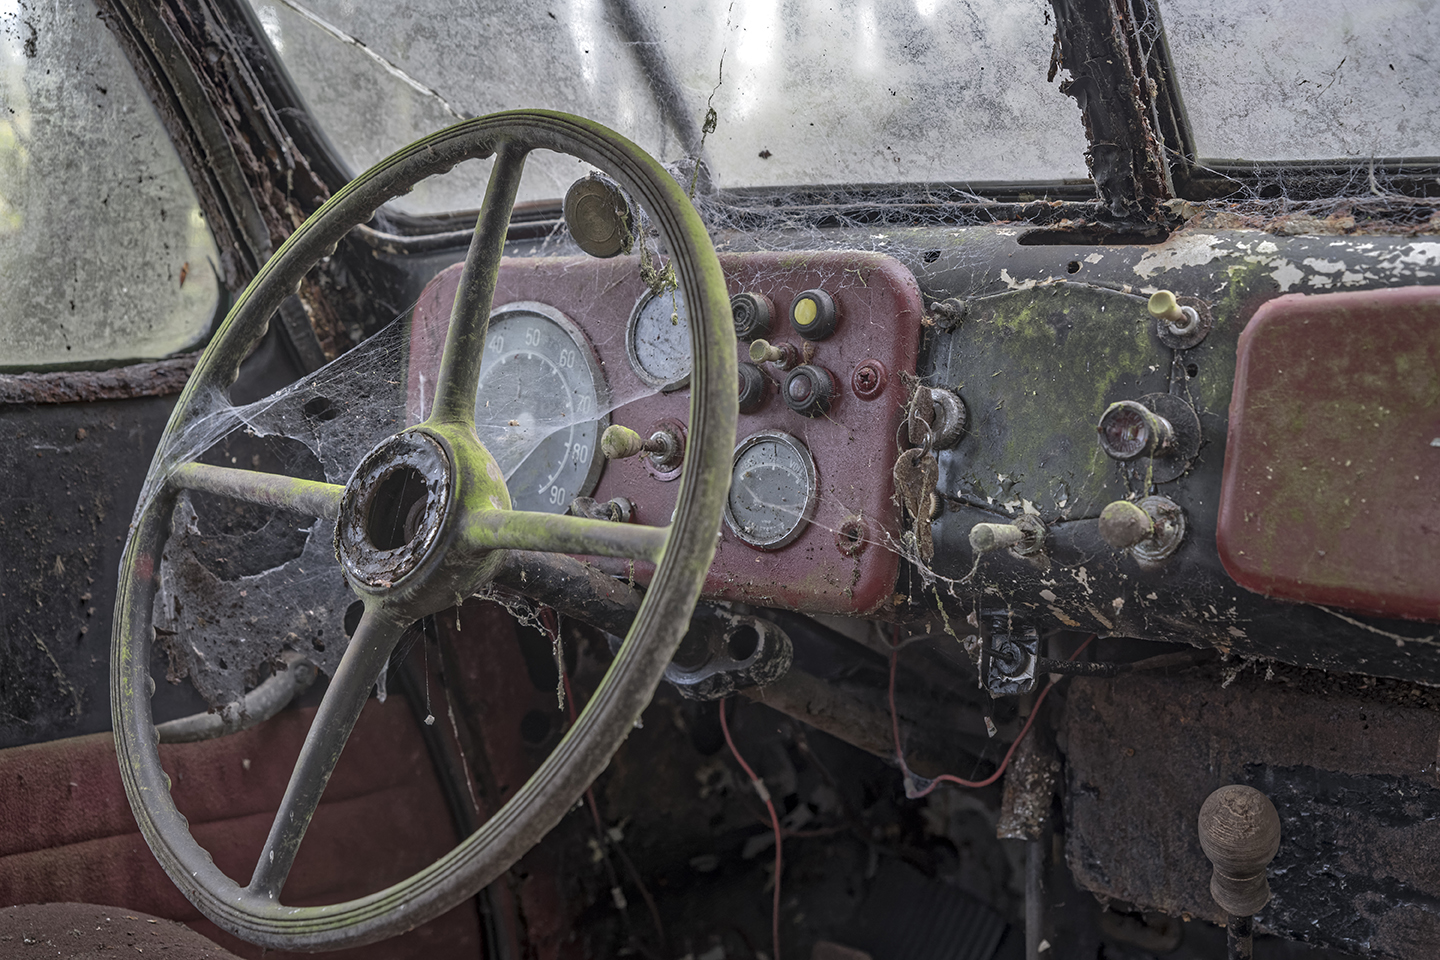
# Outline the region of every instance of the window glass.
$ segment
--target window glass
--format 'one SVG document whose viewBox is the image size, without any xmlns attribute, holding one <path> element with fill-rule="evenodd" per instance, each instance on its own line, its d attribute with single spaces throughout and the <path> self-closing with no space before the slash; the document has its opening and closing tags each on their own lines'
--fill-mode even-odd
<svg viewBox="0 0 1440 960">
<path fill-rule="evenodd" d="M 217 301 L 216 251 L 179 158 L 122 51 L 90 2 L 36 3 L 0 0 L 0 293 L 0 369 L 14 370 L 159 358 L 197 345 L 208 332 Z"/>
<path fill-rule="evenodd" d="M 1086 179 L 1084 130 L 1075 103 L 1047 79 L 1053 32 L 1047 0 L 547 0 L 543 2 L 440 0 L 393 5 L 347 0 L 250 0 L 259 20 L 314 114 L 348 164 L 358 171 L 413 140 L 466 116 L 522 107 L 552 108 L 591 117 L 614 128 L 663 160 L 683 165 L 694 152 L 682 128 L 700 133 L 709 110 L 714 109 L 714 130 L 705 135 L 703 153 L 717 187 Z M 486 171 L 481 167 L 463 176 L 428 182 L 395 206 L 414 213 L 478 207 Z M 558 198 L 582 170 L 541 155 L 529 161 L 521 199 Z"/>
<path fill-rule="evenodd" d="M 1440 116 L 1435 109 L 1436 50 L 1440 48 L 1440 4 L 1432 0 L 1225 0 L 1205 3 L 1158 0 L 1198 156 L 1207 159 L 1285 160 L 1440 156 Z"/>
</svg>

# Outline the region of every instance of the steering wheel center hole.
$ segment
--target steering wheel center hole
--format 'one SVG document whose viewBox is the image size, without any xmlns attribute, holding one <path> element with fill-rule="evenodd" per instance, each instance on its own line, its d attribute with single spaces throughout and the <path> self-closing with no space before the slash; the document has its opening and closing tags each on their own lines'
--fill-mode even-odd
<svg viewBox="0 0 1440 960">
<path fill-rule="evenodd" d="M 413 541 L 420 528 L 429 499 L 428 481 L 412 465 L 400 464 L 381 479 L 369 503 L 365 523 L 367 539 L 378 550 L 395 550 Z"/>
<path fill-rule="evenodd" d="M 337 529 L 337 552 L 352 581 L 385 590 L 422 565 L 441 535 L 449 507 L 451 467 L 449 458 L 435 439 L 422 432 L 407 431 L 383 441 L 361 461 L 345 490 Z"/>
</svg>

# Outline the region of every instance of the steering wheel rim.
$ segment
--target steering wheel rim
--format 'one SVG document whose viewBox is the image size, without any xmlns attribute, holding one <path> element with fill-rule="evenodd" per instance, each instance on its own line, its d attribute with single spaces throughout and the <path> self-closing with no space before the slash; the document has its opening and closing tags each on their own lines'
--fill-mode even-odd
<svg viewBox="0 0 1440 960">
<path fill-rule="evenodd" d="M 336 193 L 286 241 L 237 300 L 182 393 L 153 460 L 122 561 L 112 644 L 111 695 L 117 753 L 125 790 L 143 835 L 163 868 L 194 906 L 219 926 L 247 941 L 277 949 L 323 950 L 368 943 L 409 929 L 450 909 L 502 874 L 558 822 L 605 767 L 649 701 L 686 629 L 715 550 L 726 491 L 737 415 L 735 344 L 724 277 L 702 221 L 675 179 L 639 147 L 597 123 L 551 111 L 513 111 L 462 122 L 398 151 Z M 497 267 L 515 189 L 502 183 L 492 211 L 491 194 L 507 168 L 517 183 L 525 154 L 547 148 L 576 157 L 608 174 L 644 206 L 668 246 L 689 311 L 692 357 L 689 443 L 673 522 L 623 546 L 630 551 L 643 541 L 656 566 L 649 590 L 615 661 L 575 724 L 528 782 L 483 825 L 446 855 L 407 879 L 361 898 L 319 907 L 284 907 L 276 889 L 242 887 L 219 870 L 193 837 L 170 795 L 151 711 L 152 614 L 165 529 L 180 488 L 224 491 L 225 471 L 188 462 L 185 432 L 224 398 L 244 358 L 263 335 L 278 305 L 349 230 L 422 179 L 471 158 L 498 158 L 470 255 L 488 243 Z M 541 530 L 549 549 L 578 552 L 583 544 L 620 556 L 620 525 L 566 518 L 509 523 L 539 516 L 508 512 L 508 494 L 504 505 L 474 513 L 448 543 L 473 565 L 507 547 L 529 548 L 527 529 Z M 375 448 L 418 431 L 470 465 L 452 464 L 451 486 L 459 473 L 485 473 L 489 454 L 469 449 L 462 424 L 440 423 L 432 430 L 401 431 Z M 391 587 L 355 585 L 381 638 L 417 607 L 375 600 Z M 384 653 L 361 654 L 362 624 L 332 681 L 333 690 L 352 662 L 351 690 Z M 286 493 L 288 504 L 342 510 L 328 485 L 300 483 Z M 466 402 L 463 371 L 451 407 L 469 403 L 473 438 L 473 382 Z M 290 788 L 321 725 L 322 712 L 313 724 Z M 494 276 L 476 309 L 488 320 Z M 281 818 L 279 814 L 267 845 L 273 863 Z M 484 325 L 471 364 L 477 377 Z M 453 366 L 448 342 L 441 378 Z M 314 794 L 317 803 L 334 758 Z M 455 588 L 448 580 L 426 595 Z"/>
</svg>

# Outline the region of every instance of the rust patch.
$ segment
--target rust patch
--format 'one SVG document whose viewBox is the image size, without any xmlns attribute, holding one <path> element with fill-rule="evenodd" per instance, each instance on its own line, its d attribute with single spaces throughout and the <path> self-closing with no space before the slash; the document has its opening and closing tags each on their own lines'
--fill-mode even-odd
<svg viewBox="0 0 1440 960">
<path fill-rule="evenodd" d="M 51 404 L 124 399 L 149 396 L 166 396 L 178 394 L 183 388 L 199 357 L 198 352 L 158 361 L 131 365 L 103 371 L 69 371 L 0 375 L 0 404 Z"/>
</svg>

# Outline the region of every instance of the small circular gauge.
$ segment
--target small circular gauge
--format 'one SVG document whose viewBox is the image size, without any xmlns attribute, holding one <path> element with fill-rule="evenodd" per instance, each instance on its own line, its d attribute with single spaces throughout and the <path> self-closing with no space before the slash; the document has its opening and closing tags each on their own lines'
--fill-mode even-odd
<svg viewBox="0 0 1440 960">
<path fill-rule="evenodd" d="M 692 367 L 691 342 L 688 318 L 683 295 L 678 289 L 667 289 L 658 293 L 648 292 L 637 302 L 627 326 L 626 345 L 632 368 L 647 385 L 668 392 L 688 385 Z"/>
<path fill-rule="evenodd" d="M 604 379 L 593 351 L 581 330 L 560 311 L 539 302 L 516 302 L 499 307 L 492 313 L 482 363 L 476 405 L 476 433 L 503 470 L 515 509 L 564 513 L 574 498 L 592 493 L 603 464 L 597 439 L 608 423 L 608 400 Z"/>
<path fill-rule="evenodd" d="M 725 510 L 726 525 L 743 541 L 760 549 L 774 550 L 790 544 L 800 535 L 812 515 L 818 492 L 817 474 L 813 459 L 805 445 L 788 433 L 767 431 L 748 437 L 737 446 L 733 459 L 732 474 Z"/>
</svg>

